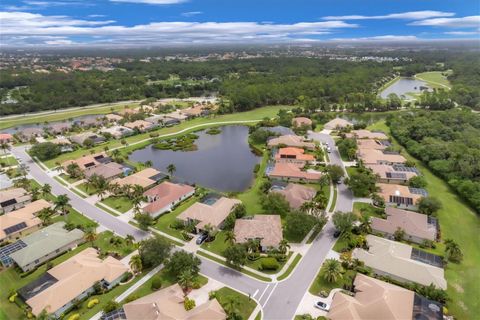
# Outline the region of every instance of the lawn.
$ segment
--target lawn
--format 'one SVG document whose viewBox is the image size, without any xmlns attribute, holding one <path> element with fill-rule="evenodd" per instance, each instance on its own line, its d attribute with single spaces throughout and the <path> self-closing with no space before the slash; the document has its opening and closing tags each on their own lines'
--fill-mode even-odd
<svg viewBox="0 0 480 320">
<path fill-rule="evenodd" d="M 439 220 L 442 239 L 454 239 L 459 245 L 464 255 L 463 263 L 457 264 L 449 263 L 445 269 L 445 274 L 448 284 L 447 292 L 450 299 L 447 303 L 447 307 L 454 316 L 459 319 L 474 319 L 480 312 L 480 301 L 478 298 L 480 291 L 478 283 L 478 267 L 480 264 L 480 252 L 479 248 L 480 238 L 480 219 L 470 207 L 464 203 L 460 197 L 440 178 L 434 175 L 423 163 L 409 155 L 405 150 L 401 153 L 409 160 L 415 161 L 417 167 L 423 174 L 428 184 L 426 188 L 430 196 L 436 197 L 442 202 L 443 208 L 437 212 L 437 217 Z M 385 132 L 389 133 L 388 128 L 383 121 L 373 125 L 377 128 L 386 128 Z M 398 142 L 394 141 L 397 146 Z"/>
<path fill-rule="evenodd" d="M 0 158 L 0 167 L 6 167 L 11 166 L 18 165 L 18 162 L 15 157 L 11 156 L 6 157 Z"/>
<path fill-rule="evenodd" d="M 68 175 L 64 173 L 60 174 L 59 177 L 60 177 L 66 181 L 71 184 L 80 180 L 73 178 Z"/>
<path fill-rule="evenodd" d="M 157 133 L 160 135 L 173 135 L 182 130 L 187 129 L 183 134 L 197 130 L 201 128 L 204 129 L 215 124 L 215 122 L 234 121 L 250 121 L 261 120 L 266 117 L 274 117 L 280 109 L 292 108 L 287 106 L 268 106 L 244 112 L 208 117 L 203 117 L 190 120 L 181 123 L 181 124 L 171 127 L 160 128 L 151 132 L 131 136 L 126 138 L 127 146 L 150 138 L 150 133 Z M 56 162 L 62 163 L 64 161 L 78 158 L 86 154 L 90 154 L 91 150 L 100 151 L 105 147 L 111 149 L 119 147 L 122 147 L 121 141 L 117 140 L 112 140 L 103 144 L 99 147 L 91 149 L 87 149 L 81 148 L 75 151 L 69 153 L 65 153 L 56 158 L 44 162 L 45 165 L 50 168 L 54 167 Z M 194 126 L 199 126 L 201 127 L 190 128 Z"/>
<path fill-rule="evenodd" d="M 235 301 L 235 307 L 237 311 L 240 315 L 242 319 L 248 319 L 257 306 L 256 302 L 245 295 L 238 292 L 228 287 L 224 287 L 216 291 L 216 297 L 220 304 L 223 308 L 228 310 L 228 306 L 232 300 Z"/>
<path fill-rule="evenodd" d="M 177 216 L 195 203 L 199 199 L 195 196 L 192 197 L 183 202 L 171 212 L 162 214 L 157 220 L 153 227 L 154 228 L 170 235 L 178 238 L 184 240 L 181 230 L 174 229 L 169 226 L 175 221 Z"/>
<path fill-rule="evenodd" d="M 368 203 L 355 202 L 353 205 L 353 213 L 354 213 L 359 217 L 366 214 L 370 216 L 372 216 L 382 218 L 386 218 L 385 215 L 384 210 L 380 208 L 377 208 L 372 205 Z"/>
<path fill-rule="evenodd" d="M 107 198 L 106 198 L 100 202 L 120 212 L 124 213 L 130 210 L 133 206 L 132 202 L 128 197 L 124 196 L 116 197 L 118 196 L 111 196 Z"/>
<path fill-rule="evenodd" d="M 290 264 L 285 272 L 276 279 L 279 281 L 280 281 L 287 278 L 295 268 L 299 261 L 301 260 L 302 256 L 302 255 L 298 253 L 294 258 Z"/>
<path fill-rule="evenodd" d="M 97 238 L 94 243 L 96 247 L 97 247 L 103 252 L 115 252 L 121 256 L 121 257 L 125 257 L 136 249 L 136 247 L 134 244 L 128 243 L 122 238 L 114 235 L 112 231 L 104 231 L 97 235 Z M 117 239 L 122 241 L 117 242 L 111 241 Z"/>
<path fill-rule="evenodd" d="M 349 177 L 350 176 L 354 174 L 358 173 L 358 168 L 356 167 L 346 167 L 346 171 Z"/>
<path fill-rule="evenodd" d="M 441 73 L 452 73 L 449 71 L 445 72 L 439 71 L 434 71 L 430 72 L 425 72 L 417 74 L 414 76 L 418 79 L 427 82 L 431 87 L 436 88 L 450 89 L 451 85 L 447 78 Z"/>
<path fill-rule="evenodd" d="M 258 259 L 254 261 L 248 260 L 246 266 L 251 268 L 255 270 L 257 270 L 266 274 L 275 274 L 282 270 L 283 267 L 286 263 L 291 257 L 293 253 L 294 252 L 289 252 L 289 253 L 286 260 L 282 262 L 279 261 L 279 268 L 276 270 L 259 270 L 260 265 L 261 266 L 263 258 Z"/>
<path fill-rule="evenodd" d="M 316 295 L 320 295 L 320 292 L 324 291 L 325 293 L 329 294 L 332 289 L 339 288 L 343 288 L 343 284 L 350 284 L 356 275 L 356 271 L 350 270 L 345 270 L 341 278 L 337 279 L 337 281 L 332 283 L 329 282 L 324 279 L 324 273 L 320 270 L 310 288 L 309 289 L 309 293 Z"/>
<path fill-rule="evenodd" d="M 215 239 L 215 240 L 210 242 L 206 242 L 201 245 L 201 248 L 222 256 L 224 251 L 229 247 L 229 245 L 225 240 L 225 236 L 226 232 L 225 231 L 221 231 L 216 234 Z"/>
<path fill-rule="evenodd" d="M 85 182 L 81 184 L 76 186 L 76 188 L 80 190 L 89 195 L 92 195 L 96 193 L 97 191 L 97 189 L 95 187 L 88 185 L 89 184 Z"/>
</svg>

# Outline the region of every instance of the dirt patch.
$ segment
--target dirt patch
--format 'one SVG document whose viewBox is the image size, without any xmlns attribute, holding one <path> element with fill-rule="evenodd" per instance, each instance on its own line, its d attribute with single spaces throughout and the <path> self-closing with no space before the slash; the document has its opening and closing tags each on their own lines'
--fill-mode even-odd
<svg viewBox="0 0 480 320">
<path fill-rule="evenodd" d="M 458 284 L 454 284 L 453 287 L 456 291 L 460 293 L 464 293 L 464 289 Z"/>
<path fill-rule="evenodd" d="M 468 309 L 464 303 L 463 301 L 458 301 L 457 303 L 460 308 L 461 308 L 465 311 L 468 311 Z"/>
</svg>

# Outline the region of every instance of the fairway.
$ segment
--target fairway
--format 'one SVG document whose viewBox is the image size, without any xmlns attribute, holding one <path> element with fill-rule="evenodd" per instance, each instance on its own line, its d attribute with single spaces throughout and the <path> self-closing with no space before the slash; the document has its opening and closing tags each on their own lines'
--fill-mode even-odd
<svg viewBox="0 0 480 320">
<path fill-rule="evenodd" d="M 451 70 L 443 72 L 439 71 L 426 72 L 420 73 L 415 75 L 415 78 L 427 82 L 431 87 L 436 88 L 451 89 L 451 85 L 447 78 L 441 73 L 447 74 L 451 74 Z"/>
</svg>

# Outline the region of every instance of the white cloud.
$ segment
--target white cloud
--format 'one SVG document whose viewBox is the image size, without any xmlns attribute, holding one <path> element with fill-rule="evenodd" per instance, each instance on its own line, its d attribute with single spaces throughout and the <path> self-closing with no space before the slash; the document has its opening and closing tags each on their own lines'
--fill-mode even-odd
<svg viewBox="0 0 480 320">
<path fill-rule="evenodd" d="M 66 39 L 60 39 L 58 40 L 49 40 L 44 42 L 45 44 L 50 45 L 71 45 L 75 43 L 74 41 Z"/>
<path fill-rule="evenodd" d="M 378 41 L 414 41 L 419 40 L 416 36 L 412 35 L 383 35 L 381 36 L 364 37 L 352 38 L 334 38 L 329 40 L 333 41 L 337 41 L 354 42 Z"/>
<path fill-rule="evenodd" d="M 341 21 L 303 22 L 291 24 L 266 24 L 255 22 L 157 22 L 131 26 L 113 25 L 113 20 L 78 20 L 63 16 L 46 16 L 23 12 L 0 12 L 0 19 L 2 23 L 1 35 L 2 41 L 7 42 L 12 36 L 57 36 L 70 37 L 81 36 L 91 43 L 95 37 L 102 37 L 99 41 L 121 44 L 144 43 L 152 44 L 189 43 L 215 43 L 265 41 L 292 41 L 299 38 L 307 38 L 329 33 L 333 30 L 358 27 L 356 24 L 351 24 Z"/>
<path fill-rule="evenodd" d="M 165 5 L 182 3 L 187 1 L 189 0 L 110 0 L 111 2 L 126 3 L 138 3 L 142 4 L 159 5 Z"/>
<path fill-rule="evenodd" d="M 86 17 L 93 18 L 97 18 L 106 17 L 106 15 L 100 14 L 91 14 Z"/>
<path fill-rule="evenodd" d="M 476 27 L 480 27 L 480 16 L 465 16 L 467 17 L 455 18 L 441 18 L 427 19 L 410 23 L 410 25 L 419 26 L 431 26 L 442 27 L 463 28 Z"/>
<path fill-rule="evenodd" d="M 185 17 L 190 17 L 203 14 L 203 12 L 201 11 L 192 11 L 190 12 L 184 12 L 180 14 Z"/>
<path fill-rule="evenodd" d="M 458 31 L 444 32 L 444 34 L 453 35 L 478 35 L 480 34 L 480 30 L 476 30 L 478 31 Z"/>
<path fill-rule="evenodd" d="M 395 13 L 384 15 L 367 16 L 363 15 L 356 15 L 334 16 L 328 16 L 321 18 L 324 20 L 365 20 L 394 19 L 417 20 L 432 18 L 435 17 L 447 17 L 454 16 L 456 13 L 437 11 L 425 10 L 423 11 L 415 11 L 400 13 Z"/>
</svg>

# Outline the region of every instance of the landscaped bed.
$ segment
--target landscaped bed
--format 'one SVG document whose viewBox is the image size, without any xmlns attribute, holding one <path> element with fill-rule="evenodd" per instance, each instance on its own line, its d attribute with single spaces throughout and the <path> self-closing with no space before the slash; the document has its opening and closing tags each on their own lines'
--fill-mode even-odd
<svg viewBox="0 0 480 320">
<path fill-rule="evenodd" d="M 242 319 L 248 319 L 252 313 L 255 309 L 257 304 L 254 300 L 228 287 L 224 287 L 216 291 L 215 296 L 218 301 L 223 308 L 228 310 L 228 305 L 231 304 L 231 301 L 234 301 L 235 308 Z"/>
<path fill-rule="evenodd" d="M 356 271 L 350 270 L 344 270 L 342 277 L 338 279 L 334 282 L 329 282 L 324 278 L 324 274 L 321 270 L 317 275 L 309 290 L 310 293 L 320 296 L 322 292 L 322 294 L 328 295 L 332 289 L 338 288 L 342 289 L 344 285 L 351 285 L 356 274 Z"/>
</svg>

